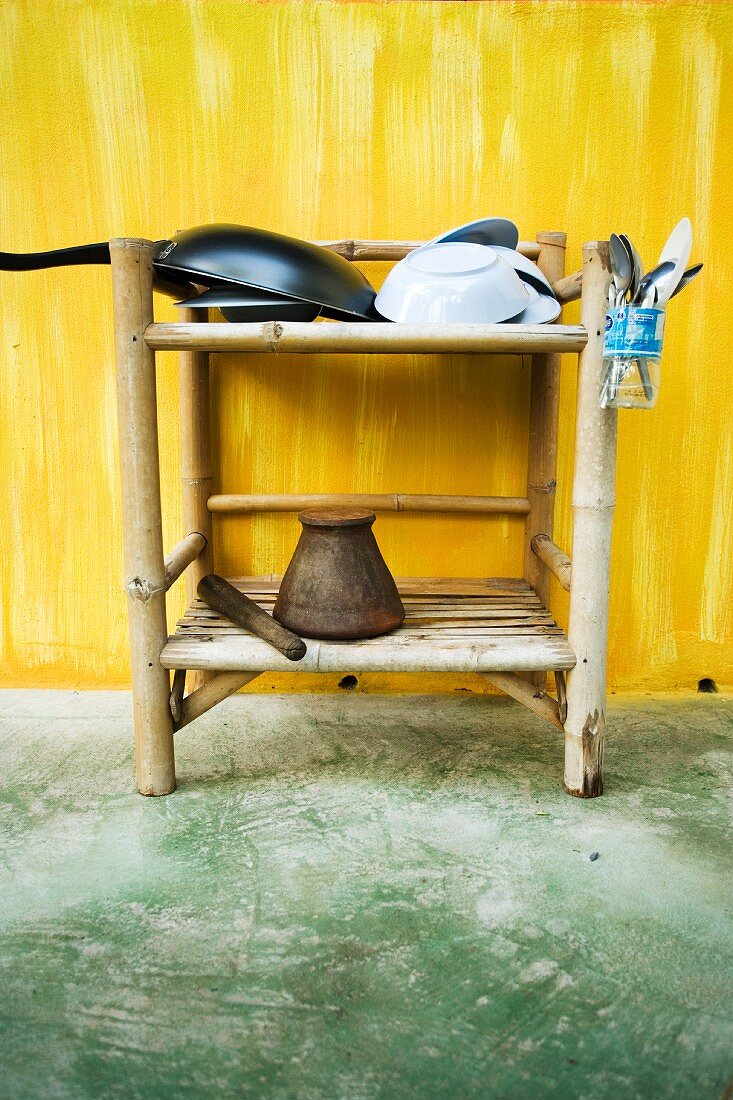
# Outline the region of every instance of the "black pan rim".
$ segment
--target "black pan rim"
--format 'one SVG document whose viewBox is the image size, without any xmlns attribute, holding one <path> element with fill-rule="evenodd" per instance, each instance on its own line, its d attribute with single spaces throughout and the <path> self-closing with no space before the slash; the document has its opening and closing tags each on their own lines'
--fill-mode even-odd
<svg viewBox="0 0 733 1100">
<path fill-rule="evenodd" d="M 206 286 L 210 286 L 212 279 L 218 285 L 224 286 L 249 287 L 292 298 L 293 300 L 320 307 L 321 312 L 328 309 L 338 313 L 362 320 L 371 321 L 375 320 L 374 316 L 361 312 L 345 309 L 328 303 L 320 302 L 312 297 L 297 296 L 257 283 L 238 280 L 229 280 L 223 277 L 189 268 L 180 268 L 176 266 L 154 261 L 152 266 L 161 274 L 170 270 L 182 275 L 193 276 L 201 276 L 207 280 Z"/>
</svg>

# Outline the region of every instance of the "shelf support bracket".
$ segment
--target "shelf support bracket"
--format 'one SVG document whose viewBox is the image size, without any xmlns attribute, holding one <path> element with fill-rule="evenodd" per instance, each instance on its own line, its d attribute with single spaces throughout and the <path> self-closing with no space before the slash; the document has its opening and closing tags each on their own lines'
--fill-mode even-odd
<svg viewBox="0 0 733 1100">
<path fill-rule="evenodd" d="M 256 672 L 222 672 L 217 674 L 211 679 L 182 700 L 179 717 L 175 717 L 175 733 L 250 682 L 261 674 Z"/>
<path fill-rule="evenodd" d="M 554 674 L 559 715 L 561 722 L 564 724 L 567 718 L 567 700 L 566 677 L 565 672 L 561 670 L 556 670 Z"/>
<path fill-rule="evenodd" d="M 178 722 L 180 721 L 182 713 L 182 705 L 185 689 L 186 673 L 186 669 L 176 669 L 174 673 L 172 688 L 170 698 L 170 709 L 174 724 L 174 732 Z"/>
<path fill-rule="evenodd" d="M 553 542 L 549 535 L 542 532 L 533 537 L 530 544 L 532 552 L 546 565 L 563 589 L 570 592 L 572 567 L 570 558 Z"/>
<path fill-rule="evenodd" d="M 479 674 L 503 692 L 522 704 L 560 730 L 563 728 L 558 701 L 551 697 L 540 687 L 532 684 L 515 673 L 509 672 L 492 672 Z"/>
<path fill-rule="evenodd" d="M 207 545 L 208 539 L 199 532 L 192 532 L 177 544 L 165 559 L 165 574 L 166 590 L 170 588 L 189 566 L 200 557 Z"/>
</svg>

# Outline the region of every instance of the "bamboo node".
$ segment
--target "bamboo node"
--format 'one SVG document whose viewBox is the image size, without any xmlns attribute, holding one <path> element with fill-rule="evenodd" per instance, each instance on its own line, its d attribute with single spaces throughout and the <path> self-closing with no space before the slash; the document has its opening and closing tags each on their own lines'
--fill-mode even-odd
<svg viewBox="0 0 733 1100">
<path fill-rule="evenodd" d="M 135 577 L 126 584 L 126 591 L 129 596 L 143 603 L 147 603 L 158 594 L 164 593 L 168 590 L 165 585 L 154 586 L 148 581 L 140 577 Z"/>
<path fill-rule="evenodd" d="M 597 737 L 601 729 L 601 718 L 598 708 L 593 713 L 588 715 L 581 734 L 583 740 Z"/>
<path fill-rule="evenodd" d="M 267 351 L 273 353 L 277 352 L 279 342 L 283 334 L 282 322 L 274 321 L 266 323 L 264 330 Z"/>
</svg>

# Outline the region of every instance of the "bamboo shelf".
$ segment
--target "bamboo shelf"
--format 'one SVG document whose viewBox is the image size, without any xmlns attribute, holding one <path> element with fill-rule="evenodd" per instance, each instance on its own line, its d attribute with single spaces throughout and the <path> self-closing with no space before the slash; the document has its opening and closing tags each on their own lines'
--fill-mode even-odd
<svg viewBox="0 0 733 1100">
<path fill-rule="evenodd" d="M 126 585 L 130 626 L 138 788 L 142 794 L 166 794 L 175 789 L 174 733 L 263 672 L 473 672 L 481 675 L 565 733 L 565 789 L 587 798 L 601 793 L 605 715 L 605 677 L 610 536 L 614 499 L 616 413 L 598 408 L 597 394 L 609 267 L 606 242 L 585 245 L 583 271 L 564 276 L 565 234 L 549 232 L 519 246 L 525 255 L 535 258 L 563 302 L 581 298 L 581 324 L 536 326 L 313 323 L 219 324 L 201 320 L 201 311 L 184 310 L 181 324 L 154 323 L 151 242 L 127 239 L 110 242 L 113 278 Z M 461 354 L 530 356 L 532 367 L 526 497 L 382 493 L 360 494 L 263 494 L 213 491 L 209 414 L 209 353 L 235 351 L 264 353 Z M 400 512 L 517 515 L 526 525 L 523 578 L 402 578 L 398 583 L 407 612 L 404 626 L 385 637 L 353 642 L 309 641 L 305 659 L 292 664 L 265 642 L 211 611 L 195 597 L 198 580 L 214 569 L 212 514 L 296 511 L 315 504 L 364 506 Z M 180 351 L 182 487 L 185 536 L 166 558 L 163 554 L 156 402 L 155 354 L 164 350 Z M 559 374 L 562 353 L 578 353 L 579 375 L 571 557 L 552 542 L 557 465 Z M 418 242 L 339 241 L 326 244 L 351 260 L 400 259 Z M 233 582 L 270 612 L 278 589 L 278 576 L 237 578 Z M 166 591 L 183 575 L 189 608 L 169 638 L 166 620 Z M 570 592 L 570 620 L 567 637 L 548 609 L 552 576 Z M 547 673 L 554 674 L 554 696 L 546 688 Z"/>
<path fill-rule="evenodd" d="M 308 654 L 295 666 L 263 640 L 222 618 L 199 600 L 193 603 L 162 651 L 161 662 L 165 668 L 234 671 L 368 672 L 373 671 L 408 672 L 441 671 L 450 672 L 539 671 L 568 670 L 576 661 L 563 632 L 526 582 L 511 578 L 473 579 L 397 578 L 406 613 L 404 626 L 386 636 L 353 642 L 308 641 Z M 232 583 L 271 614 L 280 578 L 254 577 L 231 579 Z"/>
</svg>

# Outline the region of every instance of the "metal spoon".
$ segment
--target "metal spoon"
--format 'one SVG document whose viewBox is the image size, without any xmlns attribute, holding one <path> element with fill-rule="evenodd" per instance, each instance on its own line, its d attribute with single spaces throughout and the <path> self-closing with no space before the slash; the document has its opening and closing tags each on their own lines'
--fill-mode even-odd
<svg viewBox="0 0 733 1100">
<path fill-rule="evenodd" d="M 612 274 L 616 297 L 615 304 L 617 308 L 622 305 L 633 277 L 633 262 L 623 243 L 618 235 L 612 234 L 610 238 L 610 257 Z"/>
<path fill-rule="evenodd" d="M 642 278 L 636 291 L 632 304 L 636 306 L 649 307 L 658 299 L 657 286 L 667 280 L 675 269 L 675 264 L 671 261 L 665 261 L 654 268 Z"/>
<path fill-rule="evenodd" d="M 629 255 L 632 265 L 632 280 L 629 289 L 629 300 L 633 301 L 634 296 L 643 275 L 643 265 L 640 255 L 627 235 L 623 234 L 618 234 Z"/>
<path fill-rule="evenodd" d="M 631 283 L 629 289 L 629 301 L 632 303 L 643 276 L 643 265 L 640 255 L 627 235 L 619 234 L 620 238 L 630 256 L 633 270 Z M 653 396 L 653 389 L 647 361 L 640 357 L 637 361 L 637 367 L 641 383 L 647 400 L 651 403 Z"/>
<path fill-rule="evenodd" d="M 691 267 L 685 271 L 676 287 L 670 296 L 670 300 L 675 296 L 697 276 L 703 267 L 703 263 L 700 263 Z"/>
<path fill-rule="evenodd" d="M 633 304 L 645 308 L 653 307 L 657 304 L 660 285 L 665 285 L 666 280 L 673 277 L 675 266 L 673 261 L 666 261 L 654 268 L 642 278 L 634 296 Z M 650 403 L 653 397 L 653 390 L 647 362 L 645 358 L 641 357 L 637 361 L 637 367 L 645 395 Z"/>
<path fill-rule="evenodd" d="M 653 395 L 653 390 L 647 361 L 643 358 L 638 358 L 637 363 L 640 378 L 647 400 L 651 402 Z M 670 301 L 672 298 L 698 275 L 704 265 L 701 263 L 692 267 L 685 271 L 669 298 Z M 645 304 L 650 305 L 658 305 L 656 290 L 654 293 L 654 300 Z"/>
<path fill-rule="evenodd" d="M 609 244 L 614 300 L 611 302 L 611 292 L 609 288 L 609 304 L 617 309 L 623 306 L 626 299 L 626 295 L 633 278 L 633 261 L 631 255 L 618 235 L 612 233 Z M 607 407 L 607 402 L 613 400 L 626 368 L 626 360 L 615 356 L 611 364 L 601 397 L 601 407 Z"/>
</svg>

